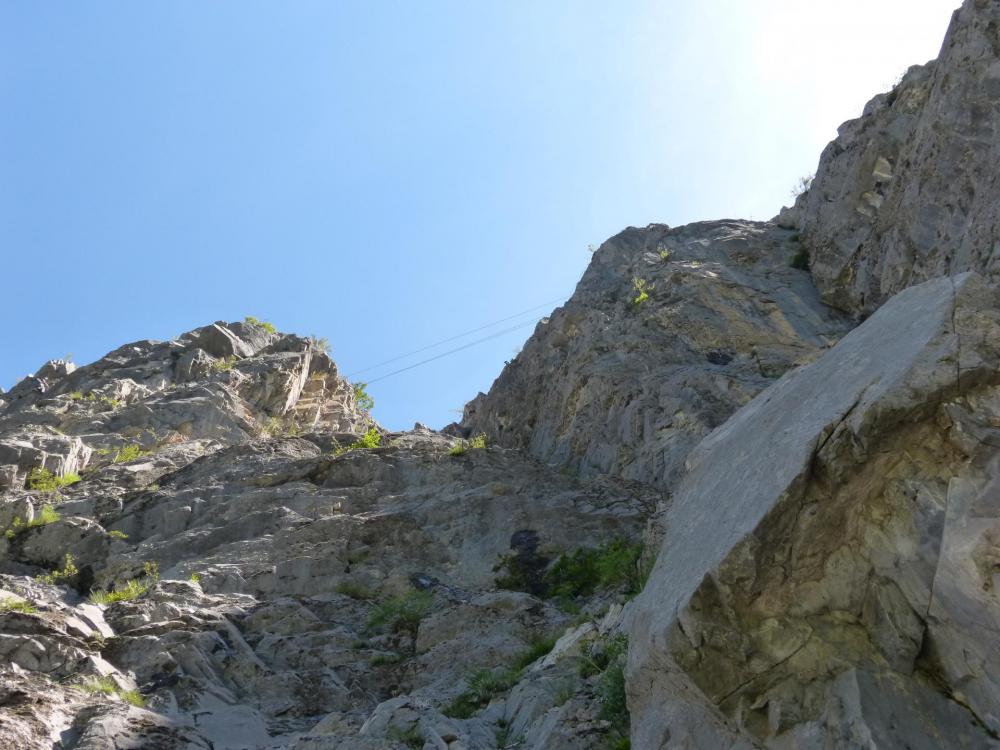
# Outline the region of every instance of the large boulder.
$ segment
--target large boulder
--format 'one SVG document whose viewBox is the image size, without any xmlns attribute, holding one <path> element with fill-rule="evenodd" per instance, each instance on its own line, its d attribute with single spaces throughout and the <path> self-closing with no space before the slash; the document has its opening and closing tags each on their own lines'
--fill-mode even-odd
<svg viewBox="0 0 1000 750">
<path fill-rule="evenodd" d="M 1000 608 L 994 592 L 1000 519 L 1000 296 L 979 277 L 968 274 L 931 281 L 900 293 L 816 362 L 787 374 L 706 439 L 689 460 L 690 470 L 665 517 L 666 533 L 656 566 L 632 614 L 629 679 L 633 747 L 716 747 L 755 743 L 776 747 L 864 745 L 886 746 L 899 736 L 911 747 L 989 747 L 1000 728 L 1000 660 L 994 647 Z"/>
</svg>

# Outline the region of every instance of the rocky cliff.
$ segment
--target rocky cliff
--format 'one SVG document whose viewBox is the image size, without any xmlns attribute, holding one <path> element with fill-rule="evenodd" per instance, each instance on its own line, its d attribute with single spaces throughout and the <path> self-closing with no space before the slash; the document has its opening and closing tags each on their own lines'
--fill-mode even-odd
<svg viewBox="0 0 1000 750">
<path fill-rule="evenodd" d="M 390 434 L 371 419 L 320 343 L 254 321 L 211 324 L 167 342 L 136 341 L 83 368 L 54 359 L 0 399 L 0 748 L 425 749 L 572 748 L 976 748 L 1000 746 L 1000 600 L 1000 296 L 996 248 L 1000 133 L 1000 0 L 967 0 L 955 15 L 938 60 L 910 70 L 892 92 L 877 96 L 823 153 L 812 187 L 772 222 L 722 221 L 628 229 L 601 245 L 570 300 L 544 320 L 490 389 L 467 405 L 462 425 Z"/>
</svg>

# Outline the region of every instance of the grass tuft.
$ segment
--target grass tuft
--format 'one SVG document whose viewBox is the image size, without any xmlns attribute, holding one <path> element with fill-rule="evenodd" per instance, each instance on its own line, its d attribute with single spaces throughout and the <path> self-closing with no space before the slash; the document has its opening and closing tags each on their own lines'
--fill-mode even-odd
<svg viewBox="0 0 1000 750">
<path fill-rule="evenodd" d="M 159 572 L 157 562 L 146 562 L 144 566 L 144 576 L 140 579 L 132 579 L 123 585 L 117 586 L 111 591 L 96 591 L 91 593 L 89 599 L 91 603 L 106 606 L 121 601 L 130 601 L 138 598 L 147 592 L 159 579 Z"/>
<path fill-rule="evenodd" d="M 470 450 L 481 450 L 487 448 L 487 439 L 485 433 L 481 433 L 468 440 L 460 439 L 449 451 L 449 455 L 454 456 L 460 456 L 464 455 Z"/>
<path fill-rule="evenodd" d="M 55 475 L 50 471 L 42 467 L 36 467 L 31 470 L 27 479 L 27 489 L 40 492 L 55 492 L 62 488 L 73 484 L 80 481 L 81 477 L 75 473 L 67 473 L 63 475 Z"/>
<path fill-rule="evenodd" d="M 64 566 L 61 570 L 57 569 L 48 574 L 43 574 L 36 576 L 36 580 L 52 585 L 55 585 L 74 578 L 78 575 L 79 571 L 76 567 L 73 556 L 69 553 L 65 553 Z"/>
<path fill-rule="evenodd" d="M 88 693 L 114 695 L 118 697 L 128 704 L 138 707 L 145 707 L 146 703 L 145 699 L 138 691 L 132 690 L 123 690 L 111 677 L 100 677 L 88 680 L 80 684 L 80 688 Z"/>
<path fill-rule="evenodd" d="M 346 446 L 338 446 L 334 451 L 334 456 L 339 456 L 345 453 L 360 449 L 372 449 L 381 447 L 381 442 L 382 436 L 375 427 L 370 427 L 363 437 L 356 441 Z"/>
<path fill-rule="evenodd" d="M 21 600 L 10 598 L 6 598 L 0 601 L 0 612 L 16 612 L 28 614 L 33 614 L 38 612 L 37 608 L 30 602 L 26 600 Z"/>
<path fill-rule="evenodd" d="M 273 324 L 267 321 L 263 321 L 253 316 L 246 316 L 244 319 L 245 324 L 254 325 L 262 328 L 269 333 L 276 334 L 277 330 Z"/>
<path fill-rule="evenodd" d="M 403 596 L 390 599 L 376 606 L 369 617 L 367 624 L 369 628 L 387 627 L 394 632 L 405 632 L 415 637 L 420 622 L 430 611 L 434 603 L 432 594 L 424 591 L 413 591 Z"/>
</svg>

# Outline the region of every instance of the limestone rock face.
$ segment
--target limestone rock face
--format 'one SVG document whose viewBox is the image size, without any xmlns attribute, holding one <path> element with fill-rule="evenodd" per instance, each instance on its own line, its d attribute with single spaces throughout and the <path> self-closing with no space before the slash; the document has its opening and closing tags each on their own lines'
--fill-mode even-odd
<svg viewBox="0 0 1000 750">
<path fill-rule="evenodd" d="M 315 351 L 307 338 L 271 333 L 256 324 L 219 322 L 183 335 L 170 342 L 141 341 L 122 346 L 91 365 L 80 367 L 54 359 L 10 391 L 0 412 L 0 487 L 21 488 L 32 468 L 43 468 L 58 475 L 75 474 L 87 468 L 93 458 L 114 455 L 123 445 L 134 444 L 146 450 L 180 441 L 210 439 L 239 443 L 261 434 L 323 428 L 339 431 L 362 430 L 373 422 L 355 409 L 352 386 L 340 377 L 326 353 Z M 48 388 L 39 388 L 40 379 L 46 380 Z"/>
<path fill-rule="evenodd" d="M 608 473 L 670 487 L 683 472 L 685 457 L 700 439 L 790 368 L 811 360 L 851 328 L 848 319 L 821 304 L 807 273 L 790 266 L 801 248 L 794 233 L 766 223 L 724 221 L 695 224 L 675 229 L 660 225 L 625 231 L 600 246 L 571 299 L 540 324 L 521 352 L 504 370 L 487 395 L 480 395 L 467 406 L 462 425 L 471 432 L 482 431 L 501 444 L 526 450 L 543 461 L 590 476 Z"/>
<path fill-rule="evenodd" d="M 649 517 L 666 502 L 655 488 L 607 477 L 586 482 L 551 471 L 523 453 L 500 447 L 463 450 L 455 439 L 422 427 L 410 433 L 388 434 L 355 407 L 353 389 L 338 376 L 334 362 L 307 339 L 217 323 L 166 343 L 140 342 L 119 348 L 98 362 L 51 378 L 44 392 L 29 378 L 0 411 L 0 452 L 10 479 L 0 499 L 0 747 L 48 748 L 71 737 L 73 748 L 127 747 L 298 750 L 407 747 L 418 741 L 434 747 L 499 748 L 509 723 L 531 741 L 526 747 L 599 748 L 628 728 L 599 717 L 598 674 L 578 677 L 577 661 L 620 631 L 620 617 L 610 622 L 600 613 L 623 593 L 613 586 L 593 587 L 573 598 L 572 617 L 541 590 L 541 577 L 561 556 L 619 541 L 631 558 Z M 548 646 L 579 618 L 604 624 L 589 625 L 574 647 L 546 657 Z M 81 479 L 62 487 L 24 486 L 33 467 Z M 382 437 L 381 448 L 347 448 L 372 426 Z"/>
<path fill-rule="evenodd" d="M 1000 158 L 1000 5 L 995 0 L 966 0 L 954 17 L 937 61 L 910 69 L 893 91 L 873 98 L 860 118 L 841 125 L 838 136 L 823 152 L 811 189 L 799 200 L 795 213 L 810 255 L 812 273 L 825 302 L 854 314 L 868 315 L 902 288 L 934 277 L 974 270 L 996 281 L 1000 278 L 1000 249 L 996 239 L 1000 218 L 1000 191 L 996 168 Z"/>
<path fill-rule="evenodd" d="M 999 730 L 1000 663 L 995 650 L 1000 611 L 995 595 L 995 546 L 1000 520 L 1000 294 L 974 274 L 933 280 L 900 293 L 816 362 L 787 374 L 705 439 L 689 459 L 690 469 L 665 517 L 666 532 L 655 568 L 633 612 L 629 672 L 633 747 L 699 747 L 761 744 L 771 747 L 833 746 L 988 747 Z"/>
</svg>

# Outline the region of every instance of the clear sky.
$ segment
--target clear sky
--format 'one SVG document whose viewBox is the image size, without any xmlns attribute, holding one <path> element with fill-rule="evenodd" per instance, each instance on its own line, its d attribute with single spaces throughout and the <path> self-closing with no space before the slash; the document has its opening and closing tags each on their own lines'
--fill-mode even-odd
<svg viewBox="0 0 1000 750">
<path fill-rule="evenodd" d="M 286 331 L 327 336 L 342 372 L 349 375 L 384 360 L 570 294 L 595 245 L 627 226 L 733 217 L 764 219 L 775 215 L 798 177 L 813 172 L 821 149 L 872 95 L 889 87 L 908 65 L 935 57 L 957 0 L 639 0 L 251 2 L 247 0 L 151 2 L 8 2 L 0 3 L 0 381 L 6 388 L 47 360 L 72 352 L 77 363 L 87 363 L 123 343 L 142 338 L 166 339 L 204 323 L 256 315 Z M 531 331 L 530 325 L 372 385 L 376 418 L 391 428 L 409 428 L 416 419 L 439 428 L 493 379 Z M 472 336 L 357 377 L 364 380 L 476 339 Z M 480 337 L 532 319 L 528 315 L 476 334 Z"/>
</svg>

